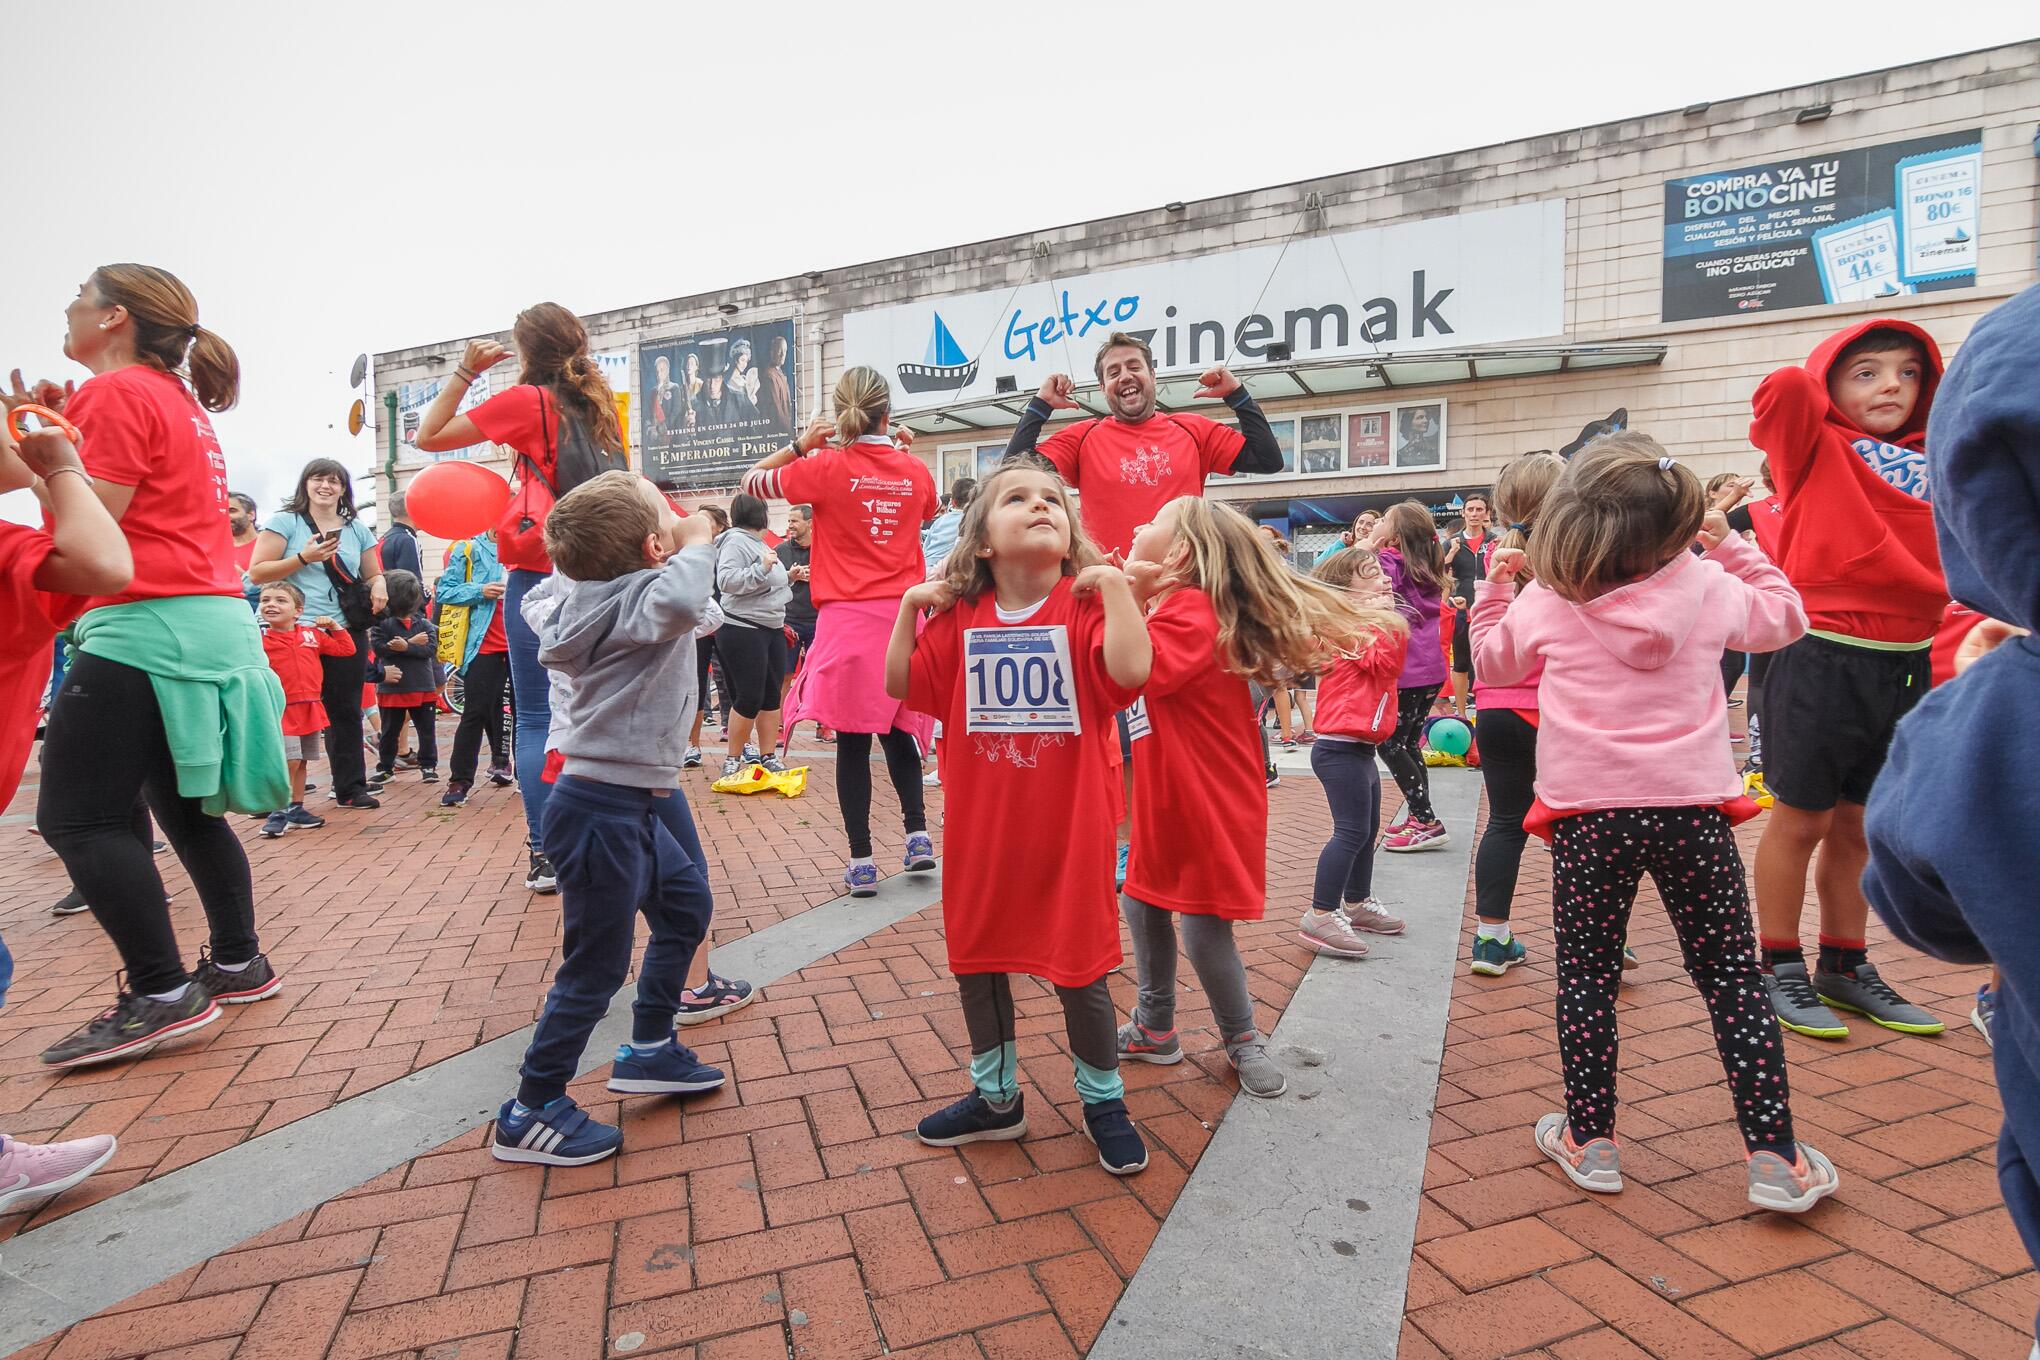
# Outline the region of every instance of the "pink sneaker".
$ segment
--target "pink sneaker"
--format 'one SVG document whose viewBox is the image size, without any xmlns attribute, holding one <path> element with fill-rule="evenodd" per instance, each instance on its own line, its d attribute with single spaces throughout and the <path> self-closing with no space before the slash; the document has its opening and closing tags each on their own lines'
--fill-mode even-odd
<svg viewBox="0 0 2040 1360">
<path fill-rule="evenodd" d="M 113 1157 L 118 1144 L 112 1135 L 98 1135 L 90 1137 L 41 1145 L 28 1145 L 13 1137 L 0 1137 L 0 1213 L 6 1212 L 19 1201 L 55 1195 L 79 1184 Z"/>
<path fill-rule="evenodd" d="M 1441 822 L 1407 822 L 1399 829 L 1392 829 L 1382 842 L 1381 848 L 1386 852 L 1403 853 L 1444 848 L 1449 842 L 1449 837 Z"/>
</svg>

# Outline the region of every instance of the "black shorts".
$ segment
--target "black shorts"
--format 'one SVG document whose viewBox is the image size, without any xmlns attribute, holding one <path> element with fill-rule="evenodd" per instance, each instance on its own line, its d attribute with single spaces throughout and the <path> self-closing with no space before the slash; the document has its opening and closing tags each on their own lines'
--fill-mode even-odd
<svg viewBox="0 0 2040 1360">
<path fill-rule="evenodd" d="M 1927 692 L 1931 662 L 1927 649 L 1898 652 L 1848 645 L 1809 635 L 1771 656 L 1764 679 L 1760 712 L 1766 785 L 1782 804 L 1808 811 L 1828 811 L 1840 801 L 1866 805 L 1874 782 L 1885 761 L 1897 724 Z"/>
<path fill-rule="evenodd" d="M 815 638 L 816 624 L 815 620 L 797 621 L 789 619 L 786 626 L 793 635 L 787 639 L 784 675 L 791 676 L 797 671 L 808 650 L 812 647 Z"/>
<path fill-rule="evenodd" d="M 1471 676 L 1473 672 L 1473 648 L 1470 632 L 1469 610 L 1460 610 L 1456 612 L 1451 643 L 1451 667 L 1454 672 Z"/>
</svg>

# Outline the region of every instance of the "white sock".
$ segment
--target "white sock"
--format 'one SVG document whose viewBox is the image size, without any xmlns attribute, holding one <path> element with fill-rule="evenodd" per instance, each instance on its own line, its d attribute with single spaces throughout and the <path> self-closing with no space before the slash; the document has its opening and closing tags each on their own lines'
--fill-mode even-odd
<svg viewBox="0 0 2040 1360">
<path fill-rule="evenodd" d="M 1506 922 L 1498 923 L 1478 922 L 1476 928 L 1476 938 L 1499 940 L 1502 944 L 1509 944 L 1513 938 L 1510 924 Z"/>
<path fill-rule="evenodd" d="M 648 1056 L 665 1047 L 668 1041 L 663 1039 L 647 1043 L 631 1042 L 630 1046 L 633 1051 L 639 1055 Z"/>
<path fill-rule="evenodd" d="M 245 970 L 252 965 L 253 958 L 238 964 L 227 964 L 214 960 L 214 966 L 226 973 L 237 974 Z"/>
<path fill-rule="evenodd" d="M 159 994 L 147 994 L 150 999 L 162 1002 L 176 1002 L 184 996 L 191 985 L 187 982 L 170 992 Z"/>
</svg>

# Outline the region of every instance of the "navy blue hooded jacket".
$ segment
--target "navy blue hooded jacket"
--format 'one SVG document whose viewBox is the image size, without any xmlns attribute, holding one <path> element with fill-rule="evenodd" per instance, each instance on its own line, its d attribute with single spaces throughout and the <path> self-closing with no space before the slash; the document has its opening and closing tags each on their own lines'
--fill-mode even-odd
<svg viewBox="0 0 2040 1360">
<path fill-rule="evenodd" d="M 2000 1187 L 2030 1256 L 2040 1262 L 2040 928 L 2040 905 L 2033 888 L 2040 855 L 2040 636 L 2008 641 L 1926 697 L 1902 722 L 1868 805 L 1866 824 L 1871 852 L 1864 888 L 1883 921 L 1906 943 L 1945 961 L 1998 964 L 2004 980 L 1992 1026 L 1995 1068 L 2006 1118 L 1999 1149 Z M 2031 287 L 1975 326 L 1941 383 L 1930 419 L 1927 448 L 1932 503 L 1942 564 L 1954 599 L 1996 619 L 2033 629 L 2040 612 L 2040 287 Z"/>
</svg>

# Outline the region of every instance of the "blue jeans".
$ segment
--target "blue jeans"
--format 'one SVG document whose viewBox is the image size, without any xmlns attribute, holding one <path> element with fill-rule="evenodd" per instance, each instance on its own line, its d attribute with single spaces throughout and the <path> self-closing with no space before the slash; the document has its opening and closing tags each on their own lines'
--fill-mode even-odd
<svg viewBox="0 0 2040 1360">
<path fill-rule="evenodd" d="M 1333 821 L 1332 835 L 1319 856 L 1311 903 L 1318 912 L 1332 912 L 1341 902 L 1358 903 L 1370 896 L 1376 838 L 1380 829 L 1381 787 L 1374 744 L 1334 740 L 1321 737 L 1311 748 L 1310 762 L 1325 791 Z"/>
<path fill-rule="evenodd" d="M 525 810 L 530 847 L 540 847 L 544 813 L 552 787 L 542 780 L 550 721 L 548 673 L 538 660 L 539 641 L 522 616 L 521 605 L 525 596 L 547 578 L 545 573 L 513 568 L 508 573 L 502 612 L 509 649 L 514 717 L 514 761 L 520 796 Z"/>
<path fill-rule="evenodd" d="M 563 921 L 563 957 L 520 1071 L 519 1101 L 536 1109 L 561 1096 L 576 1073 L 588 1041 L 630 969 L 635 917 L 642 912 L 650 928 L 633 1008 L 633 1042 L 651 1043 L 671 1036 L 688 966 L 708 929 L 713 904 L 686 799 L 677 788 L 661 795 L 573 776 L 561 776 L 548 802 L 542 847 L 558 873 Z"/>
<path fill-rule="evenodd" d="M 13 959 L 5 944 L 4 938 L 0 938 L 0 1006 L 4 1006 L 5 995 L 10 985 L 14 970 Z"/>
</svg>

